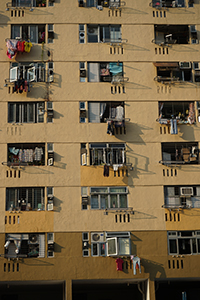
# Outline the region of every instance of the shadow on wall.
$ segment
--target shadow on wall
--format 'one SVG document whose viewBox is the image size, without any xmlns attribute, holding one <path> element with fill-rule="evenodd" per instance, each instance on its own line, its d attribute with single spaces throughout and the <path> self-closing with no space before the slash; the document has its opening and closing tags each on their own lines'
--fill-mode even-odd
<svg viewBox="0 0 200 300">
<path fill-rule="evenodd" d="M 65 156 L 62 156 L 59 154 L 55 152 L 54 153 L 54 166 L 52 166 L 58 168 L 62 169 L 66 169 L 67 164 L 62 162 L 61 163 L 61 159 Z"/>
<path fill-rule="evenodd" d="M 62 201 L 56 197 L 54 195 L 54 201 L 53 199 L 54 205 L 54 212 L 60 212 L 61 210 L 61 204 L 64 202 Z"/>
<path fill-rule="evenodd" d="M 22 172 L 28 174 L 41 174 L 39 175 L 46 174 L 54 174 L 53 170 L 51 171 L 44 169 L 44 166 L 32 166 L 28 167 L 21 167 Z"/>
<path fill-rule="evenodd" d="M 185 125 L 180 125 L 179 129 L 179 133 L 182 134 L 181 137 L 182 139 L 190 141 L 193 140 L 195 140 L 194 130 L 194 126 L 197 127 L 196 125 L 189 126 Z"/>
<path fill-rule="evenodd" d="M 131 219 L 157 219 L 157 217 L 153 215 L 137 211 L 134 210 L 134 214 L 131 214 Z"/>
<path fill-rule="evenodd" d="M 150 260 L 141 258 L 141 264 L 144 268 L 145 273 L 149 273 L 149 277 L 151 281 L 154 281 L 156 277 L 157 278 L 166 278 L 166 275 L 165 270 L 163 266 L 164 265 L 157 262 Z"/>
<path fill-rule="evenodd" d="M 129 51 L 127 50 L 132 51 L 149 51 L 151 50 L 140 46 L 127 43 L 123 45 L 123 47 L 125 51 Z"/>
<path fill-rule="evenodd" d="M 122 14 L 141 14 L 145 15 L 150 14 L 148 12 L 132 8 L 124 6 L 122 10 Z M 147 5 L 148 7 L 148 4 Z"/>
</svg>

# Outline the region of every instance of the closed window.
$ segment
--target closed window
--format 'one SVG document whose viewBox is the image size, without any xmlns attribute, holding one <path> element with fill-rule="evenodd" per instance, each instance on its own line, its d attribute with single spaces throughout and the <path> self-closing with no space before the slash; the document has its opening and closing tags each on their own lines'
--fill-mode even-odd
<svg viewBox="0 0 200 300">
<path fill-rule="evenodd" d="M 127 187 L 100 187 L 96 188 L 91 186 L 90 191 L 90 199 L 91 209 L 111 209 L 124 208 L 128 208 L 128 203 L 127 194 L 128 192 Z"/>
</svg>

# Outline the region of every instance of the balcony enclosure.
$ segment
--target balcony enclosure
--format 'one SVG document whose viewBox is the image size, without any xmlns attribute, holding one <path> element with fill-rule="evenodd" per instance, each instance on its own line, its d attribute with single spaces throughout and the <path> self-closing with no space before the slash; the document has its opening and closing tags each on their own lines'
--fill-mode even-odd
<svg viewBox="0 0 200 300">
<path fill-rule="evenodd" d="M 162 143 L 162 161 L 160 161 L 160 163 L 165 164 L 198 164 L 199 162 L 199 154 L 198 143 L 196 142 L 183 143 L 179 142 L 180 143 Z"/>
<path fill-rule="evenodd" d="M 46 0 L 12 0 L 12 7 L 41 7 L 39 6 L 43 7 L 46 7 Z"/>
<path fill-rule="evenodd" d="M 170 8 L 181 7 L 185 7 L 185 0 L 174 0 L 176 1 L 172 0 L 154 0 L 151 2 L 151 6 L 157 8 L 162 7 L 166 8 L 164 7 Z"/>
<path fill-rule="evenodd" d="M 165 186 L 164 189 L 165 204 L 164 205 L 165 208 L 200 208 L 200 186 Z"/>
<path fill-rule="evenodd" d="M 194 102 L 189 102 L 176 101 L 172 102 L 159 102 L 159 118 L 156 120 L 161 124 L 169 124 L 170 119 L 176 119 L 178 124 L 194 124 L 195 122 L 195 113 Z"/>
<path fill-rule="evenodd" d="M 181 81 L 186 82 L 192 82 L 192 70 L 191 63 L 189 62 L 182 64 L 183 63 L 173 62 L 157 62 L 153 65 L 157 67 L 157 76 L 153 79 L 156 80 L 159 82 L 177 82 Z"/>
<path fill-rule="evenodd" d="M 126 159 L 125 150 L 125 144 L 117 144 L 98 143 L 93 143 L 89 145 L 90 151 L 90 165 L 98 165 L 107 164 L 111 165 L 116 164 L 121 165 L 125 164 Z"/>
<path fill-rule="evenodd" d="M 41 166 L 45 165 L 45 144 L 43 143 L 26 143 L 20 144 L 14 143 L 16 144 L 8 144 L 8 156 L 7 165 L 17 166 L 21 165 L 30 166 L 36 165 Z"/>
<path fill-rule="evenodd" d="M 189 26 L 187 25 L 154 25 L 155 34 L 155 38 L 154 42 L 157 44 L 188 44 L 189 42 Z"/>
<path fill-rule="evenodd" d="M 21 187 L 19 188 L 7 188 L 6 191 L 6 211 L 11 211 L 15 210 L 22 211 L 44 210 L 44 187 L 30 188 L 32 187 Z"/>
</svg>

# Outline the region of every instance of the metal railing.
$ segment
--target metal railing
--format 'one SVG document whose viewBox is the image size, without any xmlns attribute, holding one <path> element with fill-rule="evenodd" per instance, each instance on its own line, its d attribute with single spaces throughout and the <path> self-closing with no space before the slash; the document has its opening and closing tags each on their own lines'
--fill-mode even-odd
<svg viewBox="0 0 200 300">
<path fill-rule="evenodd" d="M 104 38 L 103 41 L 103 43 L 106 43 L 112 45 L 119 45 L 127 43 L 129 41 L 126 39 L 120 39 L 122 38 L 116 39 L 108 39 Z"/>
<path fill-rule="evenodd" d="M 161 82 L 161 83 L 166 82 L 174 82 L 172 83 L 176 82 L 180 82 L 182 81 L 178 78 L 180 77 L 168 77 L 156 76 L 155 78 L 154 76 L 154 81 Z"/>
</svg>

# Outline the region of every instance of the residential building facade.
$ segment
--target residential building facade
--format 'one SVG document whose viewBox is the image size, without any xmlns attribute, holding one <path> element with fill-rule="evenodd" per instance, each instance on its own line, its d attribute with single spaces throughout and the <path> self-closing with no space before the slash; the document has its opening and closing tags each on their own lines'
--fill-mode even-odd
<svg viewBox="0 0 200 300">
<path fill-rule="evenodd" d="M 0 117 L 0 177 L 0 220 L 0 300 L 40 299 L 107 300 L 126 298 L 142 300 L 189 299 L 199 299 L 200 229 L 199 221 L 200 209 L 199 148 L 200 138 L 200 65 L 199 24 L 200 8 L 198 0 L 138 0 L 13 0 L 9 2 L 2 0 L 0 4 L 0 35 L 2 41 L 0 51 L 1 86 Z"/>
</svg>

